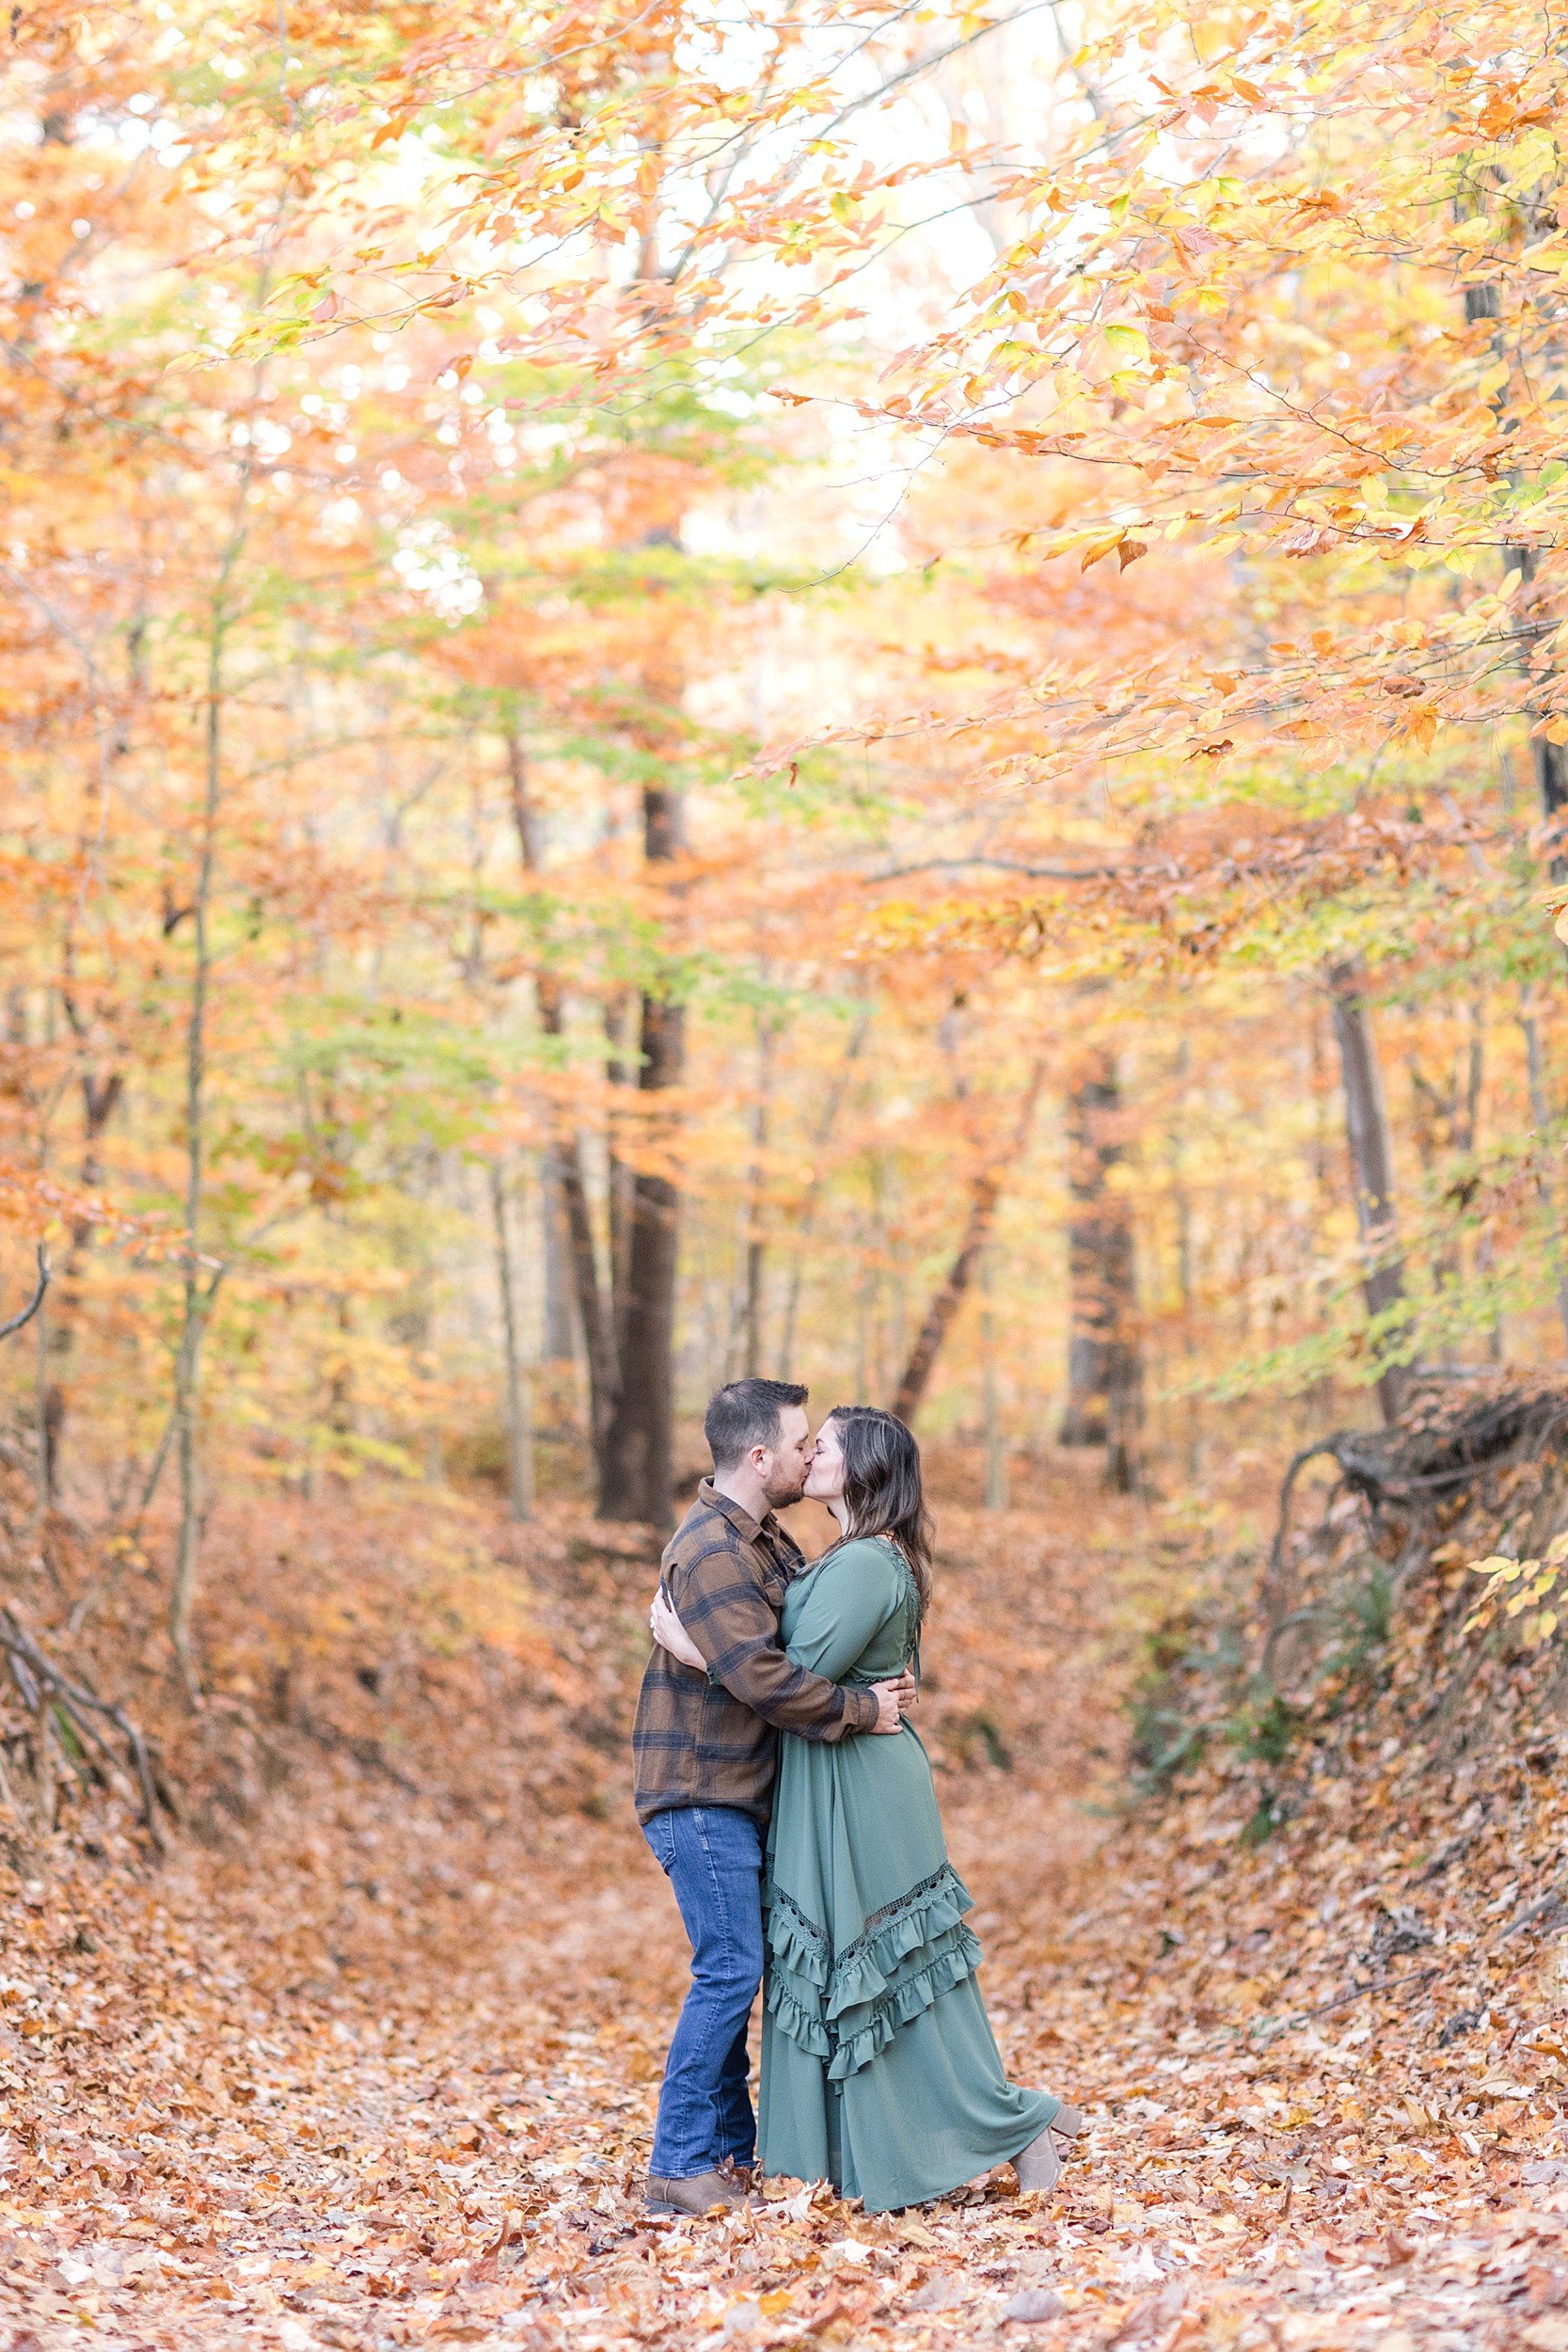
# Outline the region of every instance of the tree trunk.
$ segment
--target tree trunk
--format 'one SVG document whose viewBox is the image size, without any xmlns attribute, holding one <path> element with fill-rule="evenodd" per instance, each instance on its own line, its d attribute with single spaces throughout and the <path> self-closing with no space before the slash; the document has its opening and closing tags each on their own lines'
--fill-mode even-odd
<svg viewBox="0 0 1568 2352">
<path fill-rule="evenodd" d="M 1527 706 L 1532 723 L 1530 748 L 1533 771 L 1543 811 L 1551 833 L 1550 871 L 1554 883 L 1568 880 L 1568 848 L 1562 836 L 1564 815 L 1568 810 L 1568 748 L 1550 741 L 1538 729 L 1545 714 L 1538 706 L 1551 696 L 1541 692 Z M 1466 324 L 1497 323 L 1492 341 L 1494 351 L 1506 354 L 1500 291 L 1495 283 L 1485 282 L 1466 287 L 1463 297 Z M 1522 594 L 1515 616 L 1516 625 L 1523 628 L 1528 622 L 1530 598 L 1538 571 L 1541 550 L 1533 546 L 1520 545 L 1505 548 L 1505 562 L 1517 568 Z"/>
<path fill-rule="evenodd" d="M 501 1165 L 497 1161 L 490 1164 L 489 1178 L 496 1248 L 498 1288 L 501 1311 L 505 1376 L 510 1513 L 515 1521 L 526 1521 L 532 1518 L 534 1492 L 531 1411 L 518 1338 L 506 1185 Z"/>
<path fill-rule="evenodd" d="M 1184 1372 L 1185 1457 L 1188 1476 L 1196 1481 L 1202 1471 L 1202 1446 L 1196 1369 L 1194 1226 L 1187 1179 L 1187 1131 L 1191 1057 L 1187 1039 L 1181 1039 L 1176 1062 L 1180 1091 L 1168 1140 L 1169 1168 L 1176 1219 L 1176 1263 L 1180 1317 L 1180 1340 Z"/>
<path fill-rule="evenodd" d="M 1113 1176 L 1124 1160 L 1119 1078 L 1111 1051 L 1095 1046 L 1082 1062 L 1069 1089 L 1067 1106 L 1069 1184 L 1072 1205 L 1069 1232 L 1071 1321 L 1068 1365 L 1068 1397 L 1058 1439 L 1065 1446 L 1106 1446 L 1105 1484 L 1115 1491 L 1132 1491 L 1138 1483 L 1142 1405 L 1142 1366 L 1136 1333 L 1135 1259 L 1130 1202 Z"/>
<path fill-rule="evenodd" d="M 627 1169 L 611 1133 L 611 1227 L 608 1284 L 599 1280 L 580 1139 L 558 1131 L 555 1141 L 589 1360 L 599 1512 L 604 1518 L 664 1526 L 670 1519 L 673 1484 L 673 1369 L 679 1197 L 675 1183 L 664 1169 Z M 667 1154 L 677 1122 L 656 1099 L 679 1086 L 685 1071 L 685 1009 L 659 990 L 641 995 L 636 1090 L 641 1102 L 641 1141 L 648 1157 Z M 683 850 L 681 796 L 671 786 L 649 784 L 641 793 L 645 864 L 656 869 L 675 863 Z M 525 869 L 537 871 L 539 842 L 520 741 L 514 730 L 507 739 L 514 810 Z M 647 702 L 672 707 L 679 690 L 679 663 L 667 652 L 640 681 Z M 542 1028 L 558 1037 L 563 1025 L 559 986 L 542 970 L 536 979 Z M 640 750 L 655 757 L 668 750 L 664 723 L 657 719 L 639 727 Z M 608 1021 L 612 1075 L 631 1080 L 614 1015 Z M 673 526 L 643 533 L 642 547 L 679 545 Z"/>
<path fill-rule="evenodd" d="M 544 1272 L 543 1339 L 545 1359 L 551 1363 L 576 1361 L 579 1356 L 578 1327 L 574 1314 L 575 1292 L 571 1278 L 570 1243 L 555 1149 L 552 1145 L 544 1154 L 540 1200 L 542 1253 Z"/>
<path fill-rule="evenodd" d="M 1338 1052 L 1357 1222 L 1366 1267 L 1363 1289 L 1368 1316 L 1375 1323 L 1398 1308 L 1404 1296 L 1404 1263 L 1398 1248 L 1391 1134 L 1374 1039 L 1356 966 L 1340 961 L 1327 973 L 1335 1037 Z M 1409 1374 L 1403 1366 L 1389 1364 L 1376 1382 L 1380 1405 L 1386 1423 L 1396 1422 L 1409 1391 Z"/>
<path fill-rule="evenodd" d="M 673 1476 L 673 1363 L 679 1198 L 674 1183 L 665 1175 L 640 1169 L 632 1183 L 628 1262 L 625 1296 L 617 1320 L 623 1334 L 620 1352 L 622 1382 L 600 1463 L 600 1513 L 605 1518 L 663 1524 L 670 1515 Z M 641 1091 L 654 1094 L 676 1084 L 684 1068 L 684 1009 L 679 1006 L 645 997 L 642 1008 Z M 651 1124 L 645 1138 L 650 1145 L 658 1138 Z"/>
<path fill-rule="evenodd" d="M 1484 1070 L 1484 1027 L 1482 1005 L 1476 999 L 1470 1006 L 1470 1032 L 1465 1054 L 1451 1058 L 1448 1071 L 1433 1078 L 1421 1065 L 1413 1050 L 1405 1059 L 1410 1083 L 1412 1137 L 1427 1184 L 1432 1184 L 1445 1163 L 1457 1155 L 1468 1156 L 1473 1151 Z M 1463 1275 L 1463 1230 L 1453 1226 L 1435 1236 L 1432 1249 L 1432 1274 L 1434 1292 L 1457 1286 Z M 1443 1339 L 1441 1362 L 1451 1369 L 1454 1359 L 1450 1341 Z"/>
<path fill-rule="evenodd" d="M 923 1398 L 938 1355 L 987 1248 L 1006 1169 L 1023 1155 L 1044 1074 L 1044 1060 L 1037 1061 L 1024 1090 L 1011 1144 L 1005 1159 L 982 1168 L 972 1182 L 970 1210 L 959 1249 L 931 1303 L 901 1375 L 892 1408 L 899 1418 L 911 1422 Z"/>
<path fill-rule="evenodd" d="M 34 1525 L 41 1532 L 55 1500 L 55 1454 L 57 1433 L 51 1406 L 56 1391 L 49 1378 L 51 1319 L 47 1298 L 40 1302 L 37 1319 L 34 1395 L 35 1438 L 37 1452 Z"/>
<path fill-rule="evenodd" d="M 1532 1122 L 1538 1136 L 1543 1135 L 1552 1120 L 1546 1088 L 1544 1062 L 1538 1023 L 1535 1018 L 1528 984 L 1521 990 L 1520 1025 L 1527 1052 L 1527 1078 Z M 1560 1324 L 1568 1345 L 1568 1269 L 1565 1264 L 1554 1187 L 1543 1171 L 1536 1176 L 1537 1190 L 1546 1223 L 1546 1257 L 1552 1274 Z"/>
<path fill-rule="evenodd" d="M 100 1142 L 124 1093 L 125 1073 L 106 1057 L 102 1041 L 94 1054 L 95 1015 L 78 998 L 74 921 L 71 921 L 64 936 L 59 1000 L 83 1057 L 78 1078 L 84 1114 L 80 1176 L 85 1190 L 95 1190 L 102 1179 Z M 54 1372 L 49 1405 L 51 1433 L 47 1465 L 49 1500 L 56 1495 L 71 1395 L 71 1371 L 83 1305 L 83 1271 L 93 1242 L 93 1227 L 87 1219 L 73 1218 L 66 1259 L 60 1271 L 51 1339 Z M 97 810 L 99 823 L 104 822 L 110 780 L 131 750 L 129 709 L 108 741 L 103 744 Z M 127 704 L 139 705 L 147 691 L 145 617 L 139 614 L 128 631 Z M 85 825 L 77 848 L 84 861 L 93 853 L 91 835 Z"/>
<path fill-rule="evenodd" d="M 557 1111 L 552 1110 L 549 1153 L 559 1191 L 571 1275 L 578 1304 L 589 1370 L 591 1437 L 596 1462 L 602 1460 L 603 1446 L 614 1414 L 619 1380 L 611 1300 L 599 1276 L 582 1143 Z M 505 737 L 514 818 L 524 871 L 532 878 L 540 873 L 542 850 L 541 829 L 529 789 L 525 749 L 515 728 Z M 564 1031 L 564 997 L 556 976 L 542 965 L 535 974 L 535 993 L 541 1029 L 547 1038 L 560 1039 Z"/>
<path fill-rule="evenodd" d="M 991 1256 L 989 1248 L 983 1256 L 980 1269 L 983 1440 L 985 1453 L 983 1501 L 986 1510 L 1005 1510 L 1008 1503 L 1008 1460 L 1001 1419 L 992 1298 Z"/>
<path fill-rule="evenodd" d="M 863 1009 L 857 1019 L 841 1066 L 825 1099 L 820 1115 L 812 1133 L 812 1170 L 798 1219 L 795 1249 L 788 1278 L 778 1377 L 792 1379 L 805 1246 L 815 1233 L 816 1211 L 825 1180 L 817 1162 L 828 1145 L 847 1091 L 851 1075 L 870 1028 L 870 1010 Z"/>
<path fill-rule="evenodd" d="M 618 1362 L 625 1345 L 626 1304 L 629 1295 L 630 1257 L 633 1218 L 634 1168 L 623 1152 L 626 1121 L 616 1105 L 619 1092 L 637 1088 L 639 1068 L 630 1045 L 636 998 L 627 991 L 618 991 L 605 1005 L 606 1076 L 610 1089 L 606 1168 L 608 1249 L 614 1343 Z"/>
<path fill-rule="evenodd" d="M 51 1366 L 46 1403 L 46 1464 L 49 1503 L 58 1495 L 66 1429 L 71 1396 L 71 1373 L 84 1303 L 83 1282 L 86 1261 L 92 1248 L 93 1227 L 87 1218 L 71 1219 L 69 1244 L 56 1286 L 57 1311 L 51 1317 L 50 1339 Z M 84 1188 L 94 1191 L 103 1178 L 99 1149 L 103 1134 L 123 1094 L 123 1073 L 116 1069 L 101 1073 L 87 1069 L 79 1077 L 85 1120 L 79 1175 Z M 64 987 L 59 992 L 69 1023 L 79 1039 L 86 1035 L 71 995 Z"/>
<path fill-rule="evenodd" d="M 759 1013 L 757 1025 L 758 1091 L 752 1122 L 752 1157 L 747 1184 L 747 1229 L 745 1263 L 743 1372 L 747 1378 L 762 1374 L 764 1284 L 767 1245 L 761 1225 L 764 1164 L 769 1128 L 774 1028 L 770 1019 Z"/>
<path fill-rule="evenodd" d="M 200 1271 L 205 1168 L 205 1100 L 212 960 L 210 924 L 222 783 L 223 660 L 227 628 L 226 601 L 229 574 L 240 551 L 243 518 L 224 564 L 214 600 L 209 650 L 204 792 L 196 882 L 193 897 L 194 956 L 186 1039 L 185 1097 L 186 1184 L 182 1321 L 176 1368 L 172 1422 L 180 1487 L 180 1518 L 169 1607 L 169 1633 L 177 1665 L 188 1689 L 196 1687 L 190 1631 L 204 1514 L 198 1423 L 202 1343 L 219 1277 L 216 1271 L 204 1287 Z"/>
<path fill-rule="evenodd" d="M 670 1176 L 644 1168 L 637 1170 L 632 1181 L 628 1260 L 624 1301 L 619 1308 L 621 1383 L 600 1461 L 600 1513 L 605 1518 L 663 1526 L 671 1515 L 673 1478 L 673 1352 L 680 1194 Z M 639 1089 L 645 1098 L 677 1086 L 685 1069 L 685 1008 L 651 995 L 642 998 Z M 655 1110 L 644 1126 L 643 1148 L 650 1151 L 672 1140 L 672 1121 Z"/>
</svg>

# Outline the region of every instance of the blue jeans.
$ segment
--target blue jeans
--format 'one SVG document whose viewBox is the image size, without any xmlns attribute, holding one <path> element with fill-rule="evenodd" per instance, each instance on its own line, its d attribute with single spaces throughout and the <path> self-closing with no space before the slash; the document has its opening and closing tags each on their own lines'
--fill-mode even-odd
<svg viewBox="0 0 1568 2352">
<path fill-rule="evenodd" d="M 691 1982 L 668 2056 L 657 2108 L 651 2171 L 657 2178 L 686 2179 L 706 2171 L 727 2157 L 746 2166 L 753 2160 L 755 2127 L 748 2084 L 747 2027 L 765 1965 L 761 1914 L 762 1832 L 752 1816 L 733 1806 L 699 1806 L 662 1811 L 643 1826 L 647 1842 L 673 1886 L 691 1947 Z"/>
</svg>

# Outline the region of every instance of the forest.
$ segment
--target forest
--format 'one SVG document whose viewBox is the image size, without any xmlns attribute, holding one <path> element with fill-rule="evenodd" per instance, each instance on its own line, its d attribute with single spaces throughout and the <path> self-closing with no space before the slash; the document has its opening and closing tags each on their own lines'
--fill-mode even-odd
<svg viewBox="0 0 1568 2352">
<path fill-rule="evenodd" d="M 1568 44 L 1522 0 L 19 0 L 5 34 L 0 200 L 0 2322 L 10 2352 L 476 2344 L 973 2350 L 1568 2347 Z M 1051 2201 L 992 2186 L 881 2217 L 807 2182 L 707 2231 L 648 2225 L 639 2190 L 686 1946 L 632 1818 L 629 1732 L 661 1546 L 698 1486 L 709 1392 L 752 1374 L 899 1413 L 923 1444 L 938 1548 L 919 1723 L 976 1912 L 1003 2053 L 1085 2106 L 1088 2137 Z"/>
</svg>

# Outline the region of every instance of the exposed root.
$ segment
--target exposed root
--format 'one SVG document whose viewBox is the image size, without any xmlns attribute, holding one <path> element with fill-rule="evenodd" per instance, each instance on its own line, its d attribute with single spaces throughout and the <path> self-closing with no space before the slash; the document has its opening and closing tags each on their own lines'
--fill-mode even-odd
<svg viewBox="0 0 1568 2352">
<path fill-rule="evenodd" d="M 160 1857 L 166 1848 L 160 1817 L 160 1794 L 147 1741 L 122 1707 L 102 1699 L 82 1677 L 65 1673 L 8 1606 L 0 1610 L 0 1639 L 17 1692 L 37 1726 L 35 1767 L 40 1788 L 49 1791 L 44 1828 L 53 1827 L 53 1787 L 52 1748 L 59 1742 L 59 1729 L 69 1724 L 83 1751 L 85 1774 L 110 1788 L 124 1780 L 122 1767 L 98 1725 L 104 1721 L 120 1736 L 150 1844 Z"/>
</svg>

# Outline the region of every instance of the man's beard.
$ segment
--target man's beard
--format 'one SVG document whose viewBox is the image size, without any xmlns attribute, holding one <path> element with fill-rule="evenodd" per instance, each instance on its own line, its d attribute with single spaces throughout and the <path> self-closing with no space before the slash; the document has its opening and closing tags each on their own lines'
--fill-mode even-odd
<svg viewBox="0 0 1568 2352">
<path fill-rule="evenodd" d="M 788 1507 L 803 1499 L 810 1469 L 800 1470 L 792 1482 L 783 1482 L 777 1476 L 764 1487 L 765 1497 L 770 1508 L 775 1509 Z"/>
</svg>

